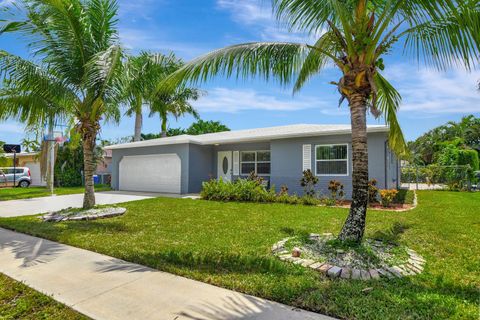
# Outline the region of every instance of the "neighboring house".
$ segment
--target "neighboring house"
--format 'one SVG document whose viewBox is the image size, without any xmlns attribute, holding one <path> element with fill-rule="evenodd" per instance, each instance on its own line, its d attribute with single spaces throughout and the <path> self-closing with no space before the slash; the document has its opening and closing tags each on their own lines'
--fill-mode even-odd
<svg viewBox="0 0 480 320">
<path fill-rule="evenodd" d="M 105 150 L 104 148 L 102 158 L 99 160 L 97 162 L 96 174 L 109 174 L 111 173 L 112 155 L 112 150 Z"/>
<path fill-rule="evenodd" d="M 16 167 L 29 167 L 32 181 L 31 186 L 46 186 L 46 180 L 41 176 L 40 163 L 40 156 L 39 152 L 24 152 L 16 154 Z M 6 154 L 6 157 L 13 159 L 13 154 Z"/>
<path fill-rule="evenodd" d="M 203 182 L 213 178 L 232 180 L 246 176 L 253 171 L 266 179 L 279 190 L 281 185 L 287 185 L 291 193 L 303 194 L 300 182 L 303 170 L 310 169 L 320 178 L 316 189 L 327 195 L 327 186 L 330 180 L 338 180 L 344 184 L 347 198 L 351 197 L 352 183 L 352 165 L 351 130 L 349 125 L 315 125 L 302 124 L 296 125 L 223 132 L 194 136 L 184 135 L 110 146 L 105 148 L 112 151 L 112 188 L 117 190 L 176 193 L 196 193 L 200 191 Z M 369 173 L 371 178 L 377 179 L 379 188 L 399 188 L 399 163 L 388 147 L 388 126 L 368 126 Z"/>
</svg>

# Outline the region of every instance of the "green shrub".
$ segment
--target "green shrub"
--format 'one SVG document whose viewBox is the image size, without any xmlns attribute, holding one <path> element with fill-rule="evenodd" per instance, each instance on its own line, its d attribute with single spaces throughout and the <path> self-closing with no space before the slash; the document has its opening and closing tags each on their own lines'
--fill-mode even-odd
<svg viewBox="0 0 480 320">
<path fill-rule="evenodd" d="M 393 203 L 400 204 L 413 204 L 414 202 L 414 191 L 412 190 L 403 189 L 399 189 L 398 192 L 393 201 Z"/>
<path fill-rule="evenodd" d="M 304 195 L 313 197 L 315 194 L 315 186 L 318 182 L 318 178 L 314 175 L 310 169 L 303 171 L 303 175 L 300 181 L 300 185 L 304 188 Z"/>
<path fill-rule="evenodd" d="M 384 190 L 380 190 L 381 202 L 384 207 L 389 207 L 398 193 L 398 190 L 394 189 L 382 189 Z"/>
<path fill-rule="evenodd" d="M 300 198 L 300 202 L 304 205 L 312 206 L 319 205 L 321 203 L 319 199 L 316 198 L 311 196 L 306 195 Z"/>
<path fill-rule="evenodd" d="M 339 197 L 342 198 L 344 197 L 344 186 L 340 181 L 334 180 L 332 180 L 329 182 L 328 189 L 330 192 L 330 198 L 335 202 L 337 201 Z"/>
<path fill-rule="evenodd" d="M 258 183 L 258 181 L 245 179 L 238 179 L 233 182 L 223 181 L 222 179 L 216 180 L 213 179 L 207 182 L 204 182 L 202 186 L 201 197 L 206 200 L 227 201 L 263 202 L 271 202 L 275 201 L 276 196 L 274 188 L 268 190 L 263 186 Z"/>
</svg>

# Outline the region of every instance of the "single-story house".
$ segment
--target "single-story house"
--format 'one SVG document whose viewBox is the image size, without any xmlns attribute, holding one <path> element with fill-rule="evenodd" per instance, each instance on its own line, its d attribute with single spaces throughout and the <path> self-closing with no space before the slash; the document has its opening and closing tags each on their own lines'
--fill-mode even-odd
<svg viewBox="0 0 480 320">
<path fill-rule="evenodd" d="M 263 177 L 279 190 L 281 185 L 286 185 L 291 193 L 303 194 L 303 190 L 299 183 L 303 171 L 309 169 L 320 179 L 316 189 L 327 195 L 327 186 L 330 180 L 337 180 L 343 183 L 347 198 L 351 196 L 352 184 L 352 164 L 351 131 L 350 125 L 328 125 L 301 124 L 293 125 L 213 133 L 195 136 L 185 135 L 108 146 L 106 149 L 112 150 L 112 188 L 117 190 L 171 193 L 197 193 L 201 191 L 202 182 L 212 179 L 234 180 L 240 177 L 245 177 L 252 171 Z M 381 125 L 368 126 L 369 169 L 370 177 L 377 179 L 379 188 L 398 188 L 400 179 L 399 162 L 388 146 L 388 127 Z"/>
<path fill-rule="evenodd" d="M 27 167 L 30 169 L 31 181 L 31 186 L 46 186 L 46 181 L 41 175 L 40 163 L 39 156 L 40 158 L 39 152 L 22 152 L 16 154 L 16 167 Z M 13 159 L 13 154 L 8 153 L 5 157 Z"/>
</svg>

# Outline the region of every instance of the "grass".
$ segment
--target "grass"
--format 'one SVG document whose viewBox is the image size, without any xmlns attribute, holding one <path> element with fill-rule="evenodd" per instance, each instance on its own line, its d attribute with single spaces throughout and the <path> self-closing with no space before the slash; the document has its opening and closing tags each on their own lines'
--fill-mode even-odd
<svg viewBox="0 0 480 320">
<path fill-rule="evenodd" d="M 29 187 L 27 188 L 0 188 L 0 201 L 23 199 L 51 196 L 50 192 L 44 187 Z M 55 188 L 55 194 L 58 195 L 79 194 L 84 192 L 84 187 L 83 186 L 79 187 L 63 187 Z M 95 188 L 96 191 L 107 191 L 111 190 L 110 186 L 104 185 L 96 185 Z"/>
<path fill-rule="evenodd" d="M 415 195 L 413 190 L 401 189 L 400 189 L 396 196 L 394 200 L 394 203 L 409 204 L 413 204 Z"/>
<path fill-rule="evenodd" d="M 21 283 L 14 280 L 0 273 L 0 319 L 47 319 L 60 319 L 65 320 L 82 319 L 86 320 L 88 318 L 45 295 L 34 290 Z"/>
<path fill-rule="evenodd" d="M 399 242 L 415 250 L 427 260 L 425 271 L 418 276 L 388 281 L 367 282 L 357 281 L 330 280 L 302 267 L 281 262 L 271 256 L 270 248 L 277 241 L 291 235 L 299 235 L 309 232 L 322 233 L 327 232 L 338 233 L 347 214 L 348 210 L 339 208 L 297 206 L 278 204 L 227 203 L 195 200 L 156 198 L 123 204 L 128 210 L 124 216 L 105 220 L 59 223 L 42 223 L 36 217 L 0 218 L 0 226 L 69 244 L 209 283 L 345 319 L 478 319 L 480 264 L 478 249 L 480 245 L 480 193 L 418 191 L 419 205 L 415 210 L 401 212 L 369 211 L 367 219 L 367 235 Z M 374 288 L 367 292 L 361 291 L 367 287 Z"/>
</svg>

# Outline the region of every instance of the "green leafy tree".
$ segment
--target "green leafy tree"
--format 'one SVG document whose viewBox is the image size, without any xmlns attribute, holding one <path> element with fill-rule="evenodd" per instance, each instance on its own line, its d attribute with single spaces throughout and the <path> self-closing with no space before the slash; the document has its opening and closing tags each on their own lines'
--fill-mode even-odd
<svg viewBox="0 0 480 320">
<path fill-rule="evenodd" d="M 122 51 L 119 45 L 117 26 L 117 3 L 113 0 L 75 0 L 61 1 L 39 0 L 22 0 L 16 3 L 21 13 L 13 16 L 20 18 L 15 21 L 8 19 L 1 20 L 0 31 L 16 32 L 25 36 L 33 50 L 38 65 L 5 51 L 0 51 L 0 71 L 18 87 L 31 89 L 33 95 L 37 95 L 46 101 L 59 100 L 69 118 L 76 119 L 75 127 L 82 139 L 84 163 L 85 190 L 83 208 L 92 208 L 95 204 L 93 177 L 96 166 L 94 155 L 97 135 L 101 127 L 101 120 L 110 121 L 118 121 L 120 117 L 119 102 L 122 97 L 123 72 L 122 67 Z"/>
<path fill-rule="evenodd" d="M 454 143 L 456 148 L 465 149 L 471 149 L 476 150 L 480 155 L 480 118 L 476 117 L 473 114 L 462 118 L 459 123 L 451 121 L 444 125 L 439 126 L 429 131 L 408 144 L 412 157 L 413 163 L 417 165 L 428 165 L 436 163 L 439 156 L 446 144 Z"/>
<path fill-rule="evenodd" d="M 200 119 L 199 121 L 193 123 L 186 131 L 186 133 L 192 135 L 196 135 L 219 132 L 230 131 L 230 129 L 219 121 L 205 121 Z"/>
<path fill-rule="evenodd" d="M 6 158 L 5 153 L 3 149 L 3 145 L 6 143 L 4 141 L 0 141 L 0 167 L 4 167 L 9 165 L 11 161 L 9 160 L 11 159 Z"/>
<path fill-rule="evenodd" d="M 402 132 L 396 117 L 402 97 L 381 73 L 384 68 L 384 57 L 396 46 L 403 46 L 406 53 L 411 53 L 414 58 L 440 69 L 461 65 L 469 69 L 478 63 L 480 35 L 478 0 L 327 0 L 323 1 L 301 0 L 272 0 L 273 12 L 281 24 L 287 26 L 293 31 L 302 31 L 319 39 L 312 44 L 258 42 L 235 45 L 209 53 L 188 63 L 159 87 L 174 86 L 183 81 L 197 82 L 206 81 L 216 75 L 233 76 L 247 78 L 258 76 L 268 80 L 273 78 L 283 85 L 290 84 L 295 79 L 294 92 L 299 91 L 309 79 L 320 73 L 328 65 L 334 65 L 341 73 L 341 79 L 333 83 L 338 89 L 342 100 L 348 101 L 352 130 L 353 169 L 352 176 L 353 192 L 350 213 L 339 235 L 339 239 L 360 242 L 364 234 L 368 196 L 368 160 L 366 116 L 368 110 L 376 117 L 383 115 L 390 127 L 390 147 L 400 155 L 407 153 Z"/>
</svg>

